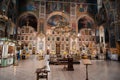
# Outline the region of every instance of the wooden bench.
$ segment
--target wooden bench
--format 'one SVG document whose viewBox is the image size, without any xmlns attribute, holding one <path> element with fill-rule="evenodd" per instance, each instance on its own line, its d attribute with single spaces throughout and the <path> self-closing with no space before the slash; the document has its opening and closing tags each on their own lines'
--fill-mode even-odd
<svg viewBox="0 0 120 80">
<path fill-rule="evenodd" d="M 38 68 L 36 71 L 37 75 L 37 80 L 41 79 L 45 79 L 48 80 L 48 72 L 50 72 L 42 68 Z"/>
</svg>

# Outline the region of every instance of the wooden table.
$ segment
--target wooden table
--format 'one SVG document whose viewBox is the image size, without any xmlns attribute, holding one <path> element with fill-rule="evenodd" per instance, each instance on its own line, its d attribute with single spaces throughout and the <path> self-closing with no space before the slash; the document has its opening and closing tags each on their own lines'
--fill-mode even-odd
<svg viewBox="0 0 120 80">
<path fill-rule="evenodd" d="M 83 59 L 84 66 L 85 64 L 86 66 L 86 80 L 88 80 L 88 65 L 92 65 L 91 61 L 88 59 Z"/>
<path fill-rule="evenodd" d="M 37 80 L 41 79 L 42 78 L 46 78 L 46 80 L 48 80 L 48 72 L 50 72 L 42 68 L 38 68 L 36 71 L 37 75 Z"/>
</svg>

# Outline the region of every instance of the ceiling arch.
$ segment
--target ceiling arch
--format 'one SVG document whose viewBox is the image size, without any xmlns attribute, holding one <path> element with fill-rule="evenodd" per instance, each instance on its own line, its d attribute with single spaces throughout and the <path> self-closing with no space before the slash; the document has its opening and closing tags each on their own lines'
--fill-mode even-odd
<svg viewBox="0 0 120 80">
<path fill-rule="evenodd" d="M 34 13 L 30 12 L 26 12 L 22 14 L 21 14 L 18 20 L 17 25 L 20 27 L 27 25 L 27 23 L 28 22 L 30 23 L 28 25 L 31 26 L 37 31 L 37 25 L 38 19 L 36 15 Z"/>
<path fill-rule="evenodd" d="M 90 16 L 86 15 L 80 15 L 82 16 L 78 17 L 77 21 L 78 25 L 78 32 L 83 28 L 94 28 L 95 23 L 94 22 L 94 21 Z"/>
<path fill-rule="evenodd" d="M 69 20 L 69 16 L 64 12 L 55 11 L 53 12 L 52 13 L 48 15 L 47 20 L 48 21 L 52 16 L 56 15 L 60 15 L 67 19 L 68 22 Z"/>
</svg>

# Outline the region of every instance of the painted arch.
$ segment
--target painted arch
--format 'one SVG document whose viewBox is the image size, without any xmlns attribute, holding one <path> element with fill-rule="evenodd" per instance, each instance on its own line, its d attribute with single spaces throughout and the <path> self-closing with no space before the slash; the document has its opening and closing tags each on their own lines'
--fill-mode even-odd
<svg viewBox="0 0 120 80">
<path fill-rule="evenodd" d="M 19 17 L 17 22 L 17 26 L 20 27 L 27 25 L 27 20 L 29 23 L 28 25 L 31 26 L 37 31 L 38 18 L 35 13 L 31 12 L 24 12 L 24 13 L 19 16 L 21 17 Z"/>
</svg>

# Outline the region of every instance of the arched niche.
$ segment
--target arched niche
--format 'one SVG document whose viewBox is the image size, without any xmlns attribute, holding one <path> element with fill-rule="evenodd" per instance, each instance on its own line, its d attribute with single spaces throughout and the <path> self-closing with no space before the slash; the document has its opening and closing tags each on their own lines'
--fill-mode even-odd
<svg viewBox="0 0 120 80">
<path fill-rule="evenodd" d="M 48 21 L 52 16 L 56 15 L 60 15 L 67 19 L 68 22 L 70 20 L 68 15 L 64 12 L 55 11 L 53 12 L 52 13 L 48 15 L 47 20 Z"/>
<path fill-rule="evenodd" d="M 27 23 L 28 22 L 30 23 L 28 25 L 31 26 L 37 31 L 37 27 L 38 19 L 36 15 L 32 12 L 26 12 L 22 14 L 21 13 L 20 17 L 19 17 L 17 22 L 17 26 L 21 27 L 27 25 Z"/>
<path fill-rule="evenodd" d="M 78 17 L 77 21 L 78 27 L 77 26 L 78 30 L 78 34 L 82 28 L 94 28 L 95 24 L 93 19 L 88 15 L 86 14 L 87 15 L 82 15 Z"/>
<path fill-rule="evenodd" d="M 48 34 L 52 34 L 53 30 L 54 32 L 55 27 L 57 27 L 61 25 L 61 23 L 64 23 L 68 26 L 65 27 L 69 27 L 69 18 L 68 15 L 65 14 L 65 12 L 56 12 L 58 11 L 54 12 L 48 15 L 46 23 L 47 28 L 46 26 L 47 33 L 47 35 L 49 31 L 50 33 Z M 67 25 L 67 24 L 68 24 L 68 25 Z"/>
</svg>

